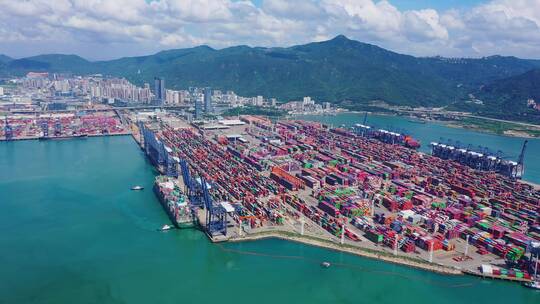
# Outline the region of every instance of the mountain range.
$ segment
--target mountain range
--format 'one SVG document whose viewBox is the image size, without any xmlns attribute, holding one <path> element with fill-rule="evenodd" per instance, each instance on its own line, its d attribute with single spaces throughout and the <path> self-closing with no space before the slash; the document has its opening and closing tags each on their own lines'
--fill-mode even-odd
<svg viewBox="0 0 540 304">
<path fill-rule="evenodd" d="M 0 55 L 0 65 L 8 62 L 13 60 L 13 59 L 5 55 L 1 54 Z"/>
<path fill-rule="evenodd" d="M 165 77 L 167 89 L 183 89 L 193 86 L 210 86 L 215 89 L 233 90 L 240 95 L 249 96 L 262 95 L 284 101 L 300 99 L 304 96 L 310 96 L 319 101 L 329 101 L 353 109 L 361 109 L 381 100 L 390 105 L 449 107 L 460 109 L 469 109 L 492 116 L 499 116 L 504 113 L 518 119 L 530 120 L 531 110 L 526 105 L 527 98 L 535 98 L 538 86 L 531 85 L 539 81 L 540 60 L 519 59 L 515 57 L 493 56 L 475 59 L 470 58 L 417 57 L 396 53 L 373 45 L 351 40 L 341 35 L 330 40 L 283 48 L 270 48 L 238 46 L 218 50 L 207 46 L 163 51 L 149 56 L 129 57 L 105 61 L 89 61 L 75 55 L 50 54 L 18 59 L 0 56 L 0 76 L 23 75 L 30 71 L 45 71 L 61 73 L 86 74 L 100 73 L 107 75 L 124 77 L 139 85 L 152 81 L 154 76 Z M 469 102 L 471 96 L 482 100 L 483 104 Z"/>
</svg>

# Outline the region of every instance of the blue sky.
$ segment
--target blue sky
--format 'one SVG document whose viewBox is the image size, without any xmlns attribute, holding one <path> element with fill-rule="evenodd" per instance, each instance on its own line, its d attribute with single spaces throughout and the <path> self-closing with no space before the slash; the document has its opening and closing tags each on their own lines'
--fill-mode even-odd
<svg viewBox="0 0 540 304">
<path fill-rule="evenodd" d="M 117 57 L 146 55 L 167 49 L 186 48 L 204 44 L 217 48 L 241 45 L 269 47 L 274 46 L 286 47 L 316 41 L 324 41 L 341 34 L 358 41 L 374 44 L 393 51 L 418 56 L 477 57 L 496 55 L 510 55 L 525 58 L 540 58 L 540 0 L 391 0 L 387 1 L 371 0 L 255 0 L 251 3 L 246 0 L 18 0 L 0 0 L 0 53 L 17 58 L 47 53 L 64 53 L 77 54 L 89 59 L 108 59 Z"/>
</svg>

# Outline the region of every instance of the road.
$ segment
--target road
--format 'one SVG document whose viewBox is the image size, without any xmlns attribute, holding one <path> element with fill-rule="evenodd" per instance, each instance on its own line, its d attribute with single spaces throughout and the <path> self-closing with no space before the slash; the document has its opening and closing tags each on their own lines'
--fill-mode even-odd
<svg viewBox="0 0 540 304">
<path fill-rule="evenodd" d="M 499 119 L 491 118 L 487 117 L 479 116 L 468 114 L 463 114 L 462 117 L 466 117 L 475 118 L 493 121 L 499 122 L 508 123 L 525 126 L 537 128 L 540 128 L 540 124 L 524 123 L 526 122 L 511 121 Z"/>
<path fill-rule="evenodd" d="M 399 113 L 404 113 L 417 114 L 422 113 L 428 115 L 449 115 L 463 117 L 480 119 L 498 122 L 513 124 L 529 127 L 540 128 L 540 122 L 537 124 L 528 123 L 516 121 L 512 121 L 506 120 L 487 117 L 474 115 L 466 112 L 459 112 L 441 111 L 419 110 L 398 110 L 392 109 Z"/>
<path fill-rule="evenodd" d="M 187 105 L 161 106 L 146 105 L 148 106 L 119 107 L 104 108 L 90 109 L 85 109 L 77 110 L 75 111 L 90 112 L 99 112 L 117 110 L 138 110 L 161 109 L 167 109 L 171 110 L 180 109 L 187 109 L 191 106 Z M 9 114 L 31 114 L 54 113 L 70 113 L 75 112 L 72 110 L 58 110 L 50 111 L 52 110 L 42 111 L 20 111 L 14 110 Z"/>
</svg>

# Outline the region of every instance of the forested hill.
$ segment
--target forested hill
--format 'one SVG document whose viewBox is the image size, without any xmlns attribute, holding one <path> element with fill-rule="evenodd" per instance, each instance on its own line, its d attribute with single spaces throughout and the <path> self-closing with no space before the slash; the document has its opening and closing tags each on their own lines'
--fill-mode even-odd
<svg viewBox="0 0 540 304">
<path fill-rule="evenodd" d="M 243 96 L 263 95 L 285 101 L 299 99 L 304 96 L 310 96 L 319 101 L 328 101 L 345 104 L 352 108 L 376 100 L 395 105 L 426 106 L 445 106 L 467 98 L 468 94 L 477 91 L 481 86 L 503 79 L 519 75 L 540 67 L 540 61 L 498 56 L 475 59 L 453 59 L 438 57 L 417 57 L 395 53 L 373 45 L 351 40 L 342 35 L 330 40 L 283 48 L 269 48 L 238 46 L 217 50 L 206 46 L 164 51 L 149 56 L 129 57 L 114 60 L 91 62 L 75 55 L 45 55 L 13 60 L 0 60 L 0 75 L 22 75 L 30 71 L 69 72 L 77 74 L 101 73 L 107 75 L 124 77 L 138 84 L 151 81 L 155 75 L 164 77 L 168 88 L 182 89 L 191 86 L 210 86 L 217 89 L 232 90 Z"/>
</svg>

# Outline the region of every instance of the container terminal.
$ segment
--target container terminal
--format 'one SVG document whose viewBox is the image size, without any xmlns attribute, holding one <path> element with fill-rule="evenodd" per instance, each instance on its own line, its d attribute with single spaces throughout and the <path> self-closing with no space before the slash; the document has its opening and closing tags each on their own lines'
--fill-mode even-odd
<svg viewBox="0 0 540 304">
<path fill-rule="evenodd" d="M 126 120 L 132 124 L 133 135 L 162 175 L 156 179 L 158 193 L 168 182 L 168 192 L 176 192 L 173 197 L 183 196 L 192 214 L 191 223 L 201 228 L 213 242 L 250 240 L 267 237 L 278 237 L 441 272 L 457 274 L 466 273 L 492 278 L 527 282 L 532 280 L 538 269 L 540 248 L 540 187 L 519 181 L 518 175 L 504 174 L 496 169 L 474 168 L 455 159 L 422 153 L 415 150 L 418 143 L 412 139 L 393 141 L 381 140 L 382 132 L 375 136 L 365 136 L 358 125 L 352 129 L 334 128 L 315 122 L 288 120 L 274 122 L 262 117 L 249 115 L 207 122 L 189 122 L 176 114 L 142 115 L 132 112 L 126 114 Z M 169 203 L 164 206 L 176 227 L 178 207 Z M 396 133 L 396 139 L 405 138 Z"/>
<path fill-rule="evenodd" d="M 123 122 L 117 112 L 113 110 L 108 111 L 92 112 L 81 111 L 49 112 L 43 112 L 32 114 L 13 114 L 0 116 L 0 141 L 36 139 L 44 140 L 53 139 L 79 138 L 92 136 L 115 135 L 127 135 L 131 133 Z"/>
</svg>

